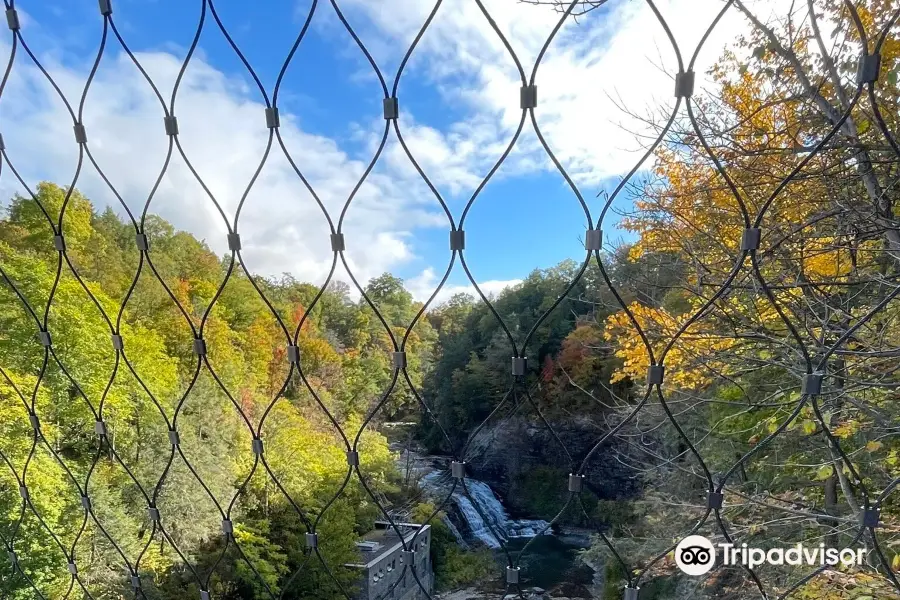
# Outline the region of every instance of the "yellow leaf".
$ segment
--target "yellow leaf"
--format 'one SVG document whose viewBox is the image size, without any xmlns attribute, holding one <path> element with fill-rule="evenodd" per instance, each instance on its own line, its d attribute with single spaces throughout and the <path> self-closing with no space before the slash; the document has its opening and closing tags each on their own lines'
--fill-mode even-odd
<svg viewBox="0 0 900 600">
<path fill-rule="evenodd" d="M 866 445 L 866 450 L 871 453 L 878 451 L 883 445 L 881 441 L 869 441 Z"/>
<path fill-rule="evenodd" d="M 842 423 L 833 429 L 833 434 L 839 438 L 844 439 L 854 435 L 859 429 L 859 422 L 854 420 L 849 420 L 849 421 Z"/>
</svg>

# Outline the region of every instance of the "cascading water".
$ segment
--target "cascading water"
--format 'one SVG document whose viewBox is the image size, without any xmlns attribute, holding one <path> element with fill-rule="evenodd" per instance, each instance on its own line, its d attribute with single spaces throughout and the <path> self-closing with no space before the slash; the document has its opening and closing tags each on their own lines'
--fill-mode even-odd
<svg viewBox="0 0 900 600">
<path fill-rule="evenodd" d="M 493 550 L 500 549 L 502 540 L 510 552 L 519 552 L 528 541 L 541 533 L 549 534 L 548 522 L 541 520 L 511 520 L 503 505 L 487 483 L 467 477 L 464 480 L 467 492 L 458 484 L 453 488 L 454 481 L 448 472 L 450 458 L 443 456 L 429 456 L 411 449 L 408 442 L 393 444 L 392 449 L 398 452 L 398 465 L 406 482 L 418 486 L 430 502 L 442 505 L 442 519 L 462 549 L 470 549 L 470 543 L 482 544 Z M 523 563 L 533 585 L 549 589 L 566 580 L 567 575 L 578 563 L 578 549 L 591 546 L 589 538 L 573 542 L 571 535 L 543 535 L 535 540 Z M 593 576 L 593 569 L 603 570 L 602 562 L 598 567 L 591 567 L 586 576 Z"/>
<path fill-rule="evenodd" d="M 511 520 L 502 504 L 487 484 L 467 477 L 464 482 L 468 495 L 461 485 L 456 485 L 450 500 L 456 508 L 470 535 L 492 549 L 500 548 L 502 541 L 519 537 L 534 537 L 547 528 L 548 522 L 541 520 Z M 422 488 L 432 490 L 438 495 L 445 495 L 452 485 L 452 481 L 446 481 L 445 473 L 434 471 L 422 478 L 419 483 Z"/>
</svg>

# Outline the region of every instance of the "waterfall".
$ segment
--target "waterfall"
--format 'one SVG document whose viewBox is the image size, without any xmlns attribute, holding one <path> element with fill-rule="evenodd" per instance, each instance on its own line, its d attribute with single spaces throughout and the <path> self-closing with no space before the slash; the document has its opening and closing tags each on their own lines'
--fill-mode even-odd
<svg viewBox="0 0 900 600">
<path fill-rule="evenodd" d="M 451 500 L 465 524 L 469 535 L 495 550 L 501 546 L 500 542 L 517 537 L 535 537 L 549 524 L 542 520 L 511 520 L 501 502 L 486 483 L 466 477 L 465 484 L 468 494 L 458 485 L 451 496 Z M 422 478 L 420 485 L 436 490 L 442 490 L 445 495 L 452 483 L 444 480 L 441 472 L 435 471 Z"/>
<path fill-rule="evenodd" d="M 471 534 L 490 548 L 499 548 L 500 545 L 496 537 L 487 526 L 478 511 L 468 497 L 455 490 L 452 499 L 466 523 Z M 467 484 L 473 497 L 478 502 L 482 513 L 486 515 L 496 531 L 501 530 L 500 525 L 506 521 L 503 507 L 493 494 L 489 491 L 490 502 L 485 502 L 483 497 L 480 501 L 475 493 L 476 489 L 486 485 L 480 482 L 481 486 L 475 486 L 476 481 L 469 481 Z"/>
</svg>

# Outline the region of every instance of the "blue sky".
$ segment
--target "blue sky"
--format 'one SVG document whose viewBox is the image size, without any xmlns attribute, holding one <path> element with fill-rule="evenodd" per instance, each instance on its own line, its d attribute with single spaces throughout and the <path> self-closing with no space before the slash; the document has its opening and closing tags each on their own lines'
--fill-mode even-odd
<svg viewBox="0 0 900 600">
<path fill-rule="evenodd" d="M 604 202 L 597 193 L 612 188 L 639 157 L 641 122 L 621 109 L 621 103 L 637 113 L 665 111 L 672 105 L 673 52 L 645 4 L 626 0 L 608 5 L 580 23 L 566 22 L 538 71 L 539 104 L 535 114 L 545 138 L 574 179 L 596 219 Z M 510 140 L 519 118 L 517 70 L 473 1 L 445 0 L 399 83 L 401 133 L 458 220 L 467 199 Z M 380 85 L 328 2 L 319 2 L 311 27 L 288 70 L 278 100 L 287 147 L 335 218 L 373 153 L 383 127 Z M 467 219 L 467 261 L 477 280 L 490 292 L 567 258 L 582 259 L 585 216 L 576 198 L 541 150 L 529 124 L 509 159 L 476 200 Z M 230 216 L 266 146 L 262 97 L 208 12 L 201 40 L 175 104 L 186 154 Z M 388 270 L 407 280 L 418 298 L 428 297 L 449 261 L 447 221 L 437 202 L 412 169 L 392 131 L 384 154 L 347 214 L 348 258 L 362 280 Z M 166 151 L 161 109 L 111 34 L 98 75 L 89 91 L 85 120 L 91 149 L 129 206 L 140 207 L 148 194 Z M 266 275 L 289 271 L 302 280 L 321 282 L 331 261 L 325 220 L 276 147 L 246 201 L 239 226 L 249 268 Z M 11 158 L 28 181 L 71 181 L 77 151 L 62 105 L 24 54 L 19 53 L 8 92 L 0 101 L 0 121 Z M 100 38 L 103 24 L 94 2 L 19 2 L 24 37 L 72 102 L 76 104 Z M 200 1 L 114 0 L 113 20 L 167 99 L 199 19 Z M 274 0 L 249 8 L 246 2 L 219 0 L 215 10 L 271 95 L 278 72 L 310 9 L 309 2 Z M 403 53 L 433 5 L 421 0 L 343 0 L 339 5 L 376 60 L 390 86 Z M 225 252 L 224 224 L 181 161 L 175 159 L 150 209 L 207 241 L 215 251 Z M 559 18 L 551 9 L 498 0 L 486 4 L 530 74 L 536 54 Z M 659 4 L 684 48 L 692 49 L 704 26 L 683 9 L 704 3 L 711 18 L 717 0 L 671 0 Z M 92 169 L 87 169 L 77 185 L 100 205 L 118 202 Z M 616 227 L 615 209 L 629 209 L 631 199 L 624 193 L 603 222 L 607 244 L 634 239 Z M 458 264 L 442 297 L 467 289 L 468 281 Z M 705 58 L 709 64 L 723 47 L 714 37 Z M 4 196 L 18 189 L 7 175 L 0 182 Z M 734 27 L 726 18 L 719 37 L 727 39 Z"/>
</svg>

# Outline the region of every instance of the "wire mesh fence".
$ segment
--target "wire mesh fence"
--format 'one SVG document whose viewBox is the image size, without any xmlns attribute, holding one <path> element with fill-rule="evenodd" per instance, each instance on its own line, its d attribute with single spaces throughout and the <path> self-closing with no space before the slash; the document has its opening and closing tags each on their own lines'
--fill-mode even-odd
<svg viewBox="0 0 900 600">
<path fill-rule="evenodd" d="M 848 0 L 842 2 L 857 41 L 858 72 L 836 106 L 817 91 L 831 83 L 811 81 L 809 99 L 829 125 L 818 139 L 807 139 L 794 168 L 763 198 L 748 199 L 742 185 L 734 181 L 704 118 L 709 105 L 695 101 L 695 62 L 708 37 L 728 10 L 744 13 L 775 52 L 790 62 L 790 54 L 740 0 L 723 1 L 720 13 L 706 16 L 710 26 L 696 48 L 682 48 L 653 0 L 645 0 L 667 37 L 678 66 L 672 91 L 677 100 L 642 157 L 606 198 L 599 216 L 592 214 L 580 190 L 541 132 L 539 84 L 542 59 L 562 27 L 605 2 L 556 2 L 556 24 L 532 65 L 523 64 L 482 1 L 473 0 L 505 48 L 520 77 L 520 118 L 512 139 L 456 216 L 403 139 L 402 76 L 410 58 L 443 5 L 437 0 L 393 75 L 381 70 L 336 0 L 313 3 L 271 90 L 265 88 L 217 12 L 213 0 L 198 0 L 194 35 L 170 96 L 151 79 L 117 27 L 113 0 L 100 0 L 96 17 L 102 28 L 99 50 L 79 98 L 67 98 L 30 48 L 14 1 L 5 0 L 11 47 L 0 88 L 0 107 L 9 76 L 22 61 L 39 68 L 70 116 L 79 160 L 58 215 L 45 206 L 17 168 L 16 148 L 0 144 L 2 177 L 15 179 L 38 204 L 57 255 L 55 279 L 41 308 L 0 265 L 3 282 L 17 297 L 44 355 L 27 389 L 0 371 L 21 401 L 21 416 L 30 422 L 27 458 L 21 465 L 1 456 L 18 486 L 21 508 L 18 519 L 2 527 L 2 538 L 12 569 L 4 585 L 8 590 L 24 585 L 37 597 L 48 598 L 42 582 L 32 578 L 28 555 L 50 551 L 33 547 L 21 532 L 24 520 L 35 518 L 54 542 L 53 555 L 62 559 L 72 578 L 64 597 L 102 598 L 83 577 L 83 559 L 76 551 L 87 527 L 95 528 L 119 557 L 123 576 L 137 597 L 153 597 L 141 572 L 155 543 L 176 553 L 204 599 L 215 597 L 211 584 L 226 552 L 235 552 L 268 597 L 279 597 L 236 535 L 233 508 L 253 476 L 265 476 L 290 506 L 302 526 L 303 565 L 282 577 L 289 582 L 306 577 L 309 564 L 321 565 L 344 598 L 354 592 L 333 573 L 336 568 L 320 550 L 320 524 L 336 501 L 357 482 L 399 538 L 403 552 L 403 574 L 409 573 L 426 597 L 434 595 L 417 559 L 417 535 L 410 539 L 367 475 L 361 440 L 365 430 L 374 426 L 393 394 L 405 387 L 440 430 L 453 456 L 446 473 L 450 490 L 425 522 L 431 522 L 456 493 L 463 493 L 480 513 L 483 509 L 467 486 L 467 466 L 477 434 L 512 404 L 522 404 L 547 431 L 570 463 L 570 475 L 556 483 L 567 497 L 542 534 L 572 510 L 592 524 L 611 561 L 619 563 L 627 581 L 620 597 L 636 600 L 646 574 L 673 551 L 675 544 L 631 564 L 583 505 L 583 496 L 595 493 L 583 480 L 592 462 L 605 460 L 611 441 L 653 409 L 676 431 L 706 491 L 697 522 L 684 524 L 684 535 L 707 531 L 739 546 L 728 518 L 729 501 L 743 498 L 734 483 L 757 455 L 780 438 L 804 414 L 821 433 L 820 444 L 859 500 L 857 519 L 832 519 L 856 541 L 869 540 L 875 557 L 869 568 L 879 572 L 900 592 L 900 584 L 881 545 L 881 511 L 900 481 L 897 477 L 876 490 L 866 487 L 865 467 L 847 451 L 830 418 L 829 394 L 845 377 L 842 361 L 854 355 L 847 344 L 868 333 L 900 292 L 890 275 L 896 268 L 886 267 L 863 313 L 826 316 L 827 330 L 815 340 L 778 292 L 801 284 L 768 280 L 765 266 L 780 242 L 781 222 L 769 217 L 792 184 L 825 174 L 807 175 L 806 170 L 842 143 L 862 184 L 875 187 L 873 226 L 885 240 L 880 252 L 894 261 L 900 250 L 900 231 L 890 209 L 894 184 L 877 181 L 873 163 L 900 159 L 900 148 L 882 113 L 882 53 L 900 10 L 879 4 L 885 15 L 877 20 Z M 603 231 L 610 208 L 657 150 L 675 133 L 691 137 L 712 165 L 741 223 L 721 260 L 729 265 L 722 280 L 710 279 L 691 315 L 661 335 L 621 296 L 605 264 Z M 510 155 L 525 128 L 531 129 L 584 212 L 584 257 L 573 280 L 524 335 L 515 335 L 477 283 L 466 261 L 466 219 L 484 189 Z M 723 471 L 709 466 L 694 437 L 680 425 L 683 396 L 671 381 L 666 362 L 706 319 L 740 294 L 751 294 L 780 323 L 781 333 L 756 342 L 786 348 L 796 374 L 795 397 L 779 406 L 786 411 L 767 434 Z M 283 78 L 315 18 L 324 11 L 334 11 L 355 49 L 363 55 L 382 88 L 384 125 L 374 153 L 338 216 L 328 212 L 282 138 L 278 100 Z M 590 271 L 599 276 L 616 302 L 643 358 L 646 381 L 632 406 L 581 455 L 574 455 L 532 397 L 535 366 L 527 358 L 537 330 Z M 437 288 L 401 335 L 390 325 L 355 276 L 344 253 L 355 242 L 341 228 L 359 190 L 382 156 L 386 144 L 393 135 L 446 216 L 451 260 Z M 407 340 L 454 270 L 461 268 L 503 332 L 509 349 L 508 388 L 487 418 L 458 444 L 408 374 Z M 220 31 L 256 85 L 266 110 L 258 116 L 258 127 L 268 129 L 268 141 L 234 214 L 228 214 L 206 185 L 179 141 L 178 99 L 181 84 L 204 32 Z M 243 204 L 268 160 L 275 153 L 282 153 L 327 220 L 333 256 L 331 272 L 296 328 L 277 311 L 243 259 L 239 221 Z M 383 327 L 392 347 L 390 383 L 356 430 L 347 430 L 309 382 L 297 337 L 338 269 L 342 268 Z M 133 213 L 91 152 L 90 133 L 82 118 L 97 67 L 115 45 L 124 51 L 159 101 L 159 134 L 168 138 L 168 155 L 140 214 Z M 225 224 L 230 257 L 224 277 L 198 321 L 156 267 L 152 237 L 145 226 L 156 192 L 173 156 L 180 156 Z M 253 418 L 217 371 L 207 340 L 207 319 L 230 279 L 244 275 L 277 323 L 283 339 L 286 374 L 264 413 Z M 326 505 L 311 507 L 293 499 L 268 461 L 267 417 L 292 385 L 306 390 L 343 443 L 347 476 Z M 139 261 L 123 300 L 116 308 L 100 302 L 69 255 L 65 218 L 70 199 L 87 166 L 96 169 L 131 221 Z M 156 397 L 129 351 L 135 345 L 120 327 L 141 277 L 151 277 L 163 289 L 192 337 L 193 375 L 185 391 L 172 401 Z M 183 412 L 200 377 L 209 377 L 245 425 L 243 443 L 252 454 L 243 484 L 225 498 L 207 485 L 184 448 Z M 115 359 L 104 390 L 85 390 L 70 371 L 51 317 L 61 279 L 70 273 L 109 327 L 108 353 Z M 160 425 L 167 431 L 166 465 L 152 482 L 142 481 L 118 452 L 104 407 L 108 392 L 125 376 L 134 377 L 155 407 Z M 180 548 L 159 495 L 175 465 L 182 465 L 216 508 L 224 542 L 218 562 L 199 566 Z M 94 462 L 85 474 L 68 467 L 66 453 L 43 434 L 47 417 L 37 407 L 44 379 L 64 378 L 72 388 L 71 402 L 87 407 L 94 418 Z M 133 501 L 145 511 L 148 527 L 137 555 L 122 549 L 124 532 L 107 528 L 89 480 L 97 468 L 115 468 L 137 488 Z M 83 513 L 80 529 L 68 543 L 49 526 L 33 500 L 32 482 L 44 452 L 66 475 Z M 761 598 L 787 598 L 827 571 L 824 565 L 775 590 L 746 567 L 739 576 Z M 522 562 L 532 545 L 511 553 L 500 534 L 494 532 L 506 557 L 506 569 L 497 576 L 508 592 L 524 598 Z M 864 110 L 891 157 L 872 159 L 854 120 Z M 809 65 L 793 64 L 789 67 L 804 73 Z M 835 66 L 823 64 L 819 76 Z M 5 121 L 4 132 L 17 125 Z"/>
</svg>

